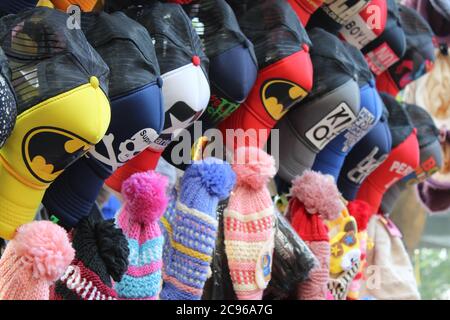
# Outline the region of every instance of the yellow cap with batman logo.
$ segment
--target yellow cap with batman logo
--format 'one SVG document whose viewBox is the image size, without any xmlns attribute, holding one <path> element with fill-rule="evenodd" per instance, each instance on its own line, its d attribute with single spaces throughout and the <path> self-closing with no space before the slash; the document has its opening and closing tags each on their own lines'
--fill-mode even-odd
<svg viewBox="0 0 450 320">
<path fill-rule="evenodd" d="M 111 116 L 106 83 L 109 70 L 105 63 L 89 44 L 80 30 L 68 30 L 66 25 L 67 15 L 52 9 L 40 7 L 6 17 L 5 22 L 7 29 L 14 30 L 11 37 L 0 34 L 0 44 L 8 57 L 12 72 L 13 86 L 17 96 L 18 114 L 15 127 L 0 153 L 0 238 L 11 239 L 18 227 L 33 220 L 47 188 L 63 171 L 103 138 L 109 125 Z"/>
</svg>

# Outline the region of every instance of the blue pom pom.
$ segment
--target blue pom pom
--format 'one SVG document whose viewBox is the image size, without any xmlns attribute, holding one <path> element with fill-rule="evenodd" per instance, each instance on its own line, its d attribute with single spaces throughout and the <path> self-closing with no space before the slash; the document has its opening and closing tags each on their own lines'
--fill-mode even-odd
<svg viewBox="0 0 450 320">
<path fill-rule="evenodd" d="M 184 183 L 186 183 L 188 179 L 196 179 L 200 178 L 202 186 L 206 189 L 211 196 L 216 197 L 220 200 L 227 198 L 234 186 L 236 181 L 236 176 L 230 165 L 226 162 L 213 157 L 194 162 L 186 171 L 184 177 Z M 192 183 L 198 183 L 197 181 Z"/>
</svg>

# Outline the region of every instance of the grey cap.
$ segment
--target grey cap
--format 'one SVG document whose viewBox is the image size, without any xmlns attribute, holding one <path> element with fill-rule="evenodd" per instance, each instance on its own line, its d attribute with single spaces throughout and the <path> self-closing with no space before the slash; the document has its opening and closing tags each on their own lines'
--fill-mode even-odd
<svg viewBox="0 0 450 320">
<path fill-rule="evenodd" d="M 442 167 L 443 163 L 443 159 L 442 150 L 440 142 L 437 139 L 436 141 L 420 149 L 420 168 L 404 178 L 389 188 L 387 192 L 384 194 L 381 205 L 381 211 L 385 214 L 390 214 L 392 211 L 400 195 L 408 186 L 417 184 L 424 181 Z"/>
<path fill-rule="evenodd" d="M 279 175 L 282 179 L 288 182 L 292 181 L 297 175 L 301 175 L 306 169 L 310 169 L 314 163 L 316 155 L 335 137 L 353 123 L 360 109 L 360 96 L 359 87 L 356 81 L 349 77 L 348 80 L 343 84 L 329 91 L 325 94 L 318 96 L 304 104 L 299 104 L 277 123 L 276 129 L 279 129 L 280 144 L 279 148 L 280 152 Z"/>
</svg>

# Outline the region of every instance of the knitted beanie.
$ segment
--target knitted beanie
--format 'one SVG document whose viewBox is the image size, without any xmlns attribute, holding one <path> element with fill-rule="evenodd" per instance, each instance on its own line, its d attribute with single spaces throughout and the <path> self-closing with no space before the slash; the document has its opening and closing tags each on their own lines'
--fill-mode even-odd
<svg viewBox="0 0 450 320">
<path fill-rule="evenodd" d="M 19 227 L 14 237 L 8 244 L 5 251 L 0 260 L 0 300 L 49 300 L 49 286 L 62 275 L 70 263 L 74 256 L 74 251 L 69 241 L 68 235 L 65 230 L 53 223 L 48 221 L 35 221 Z"/>
<path fill-rule="evenodd" d="M 233 169 L 237 177 L 237 183 L 230 197 L 228 205 L 224 212 L 224 228 L 225 246 L 231 278 L 237 298 L 241 300 L 262 300 L 263 291 L 271 279 L 272 259 L 274 244 L 274 225 L 275 219 L 274 206 L 267 186 L 270 179 L 276 174 L 275 160 L 262 150 L 255 147 L 242 147 L 235 150 Z"/>
<path fill-rule="evenodd" d="M 143 300 L 157 300 L 162 284 L 162 250 L 164 241 L 158 221 L 166 209 L 168 201 L 166 194 L 167 178 L 157 173 L 152 172 L 136 173 L 126 180 L 122 186 L 122 193 L 125 203 L 117 218 L 118 225 L 123 231 L 128 241 L 128 246 L 130 250 L 128 269 L 121 281 L 116 284 L 115 288 L 120 298 Z"/>
<path fill-rule="evenodd" d="M 360 262 L 358 271 L 355 276 L 348 289 L 347 299 L 352 300 L 358 300 L 361 287 L 363 274 L 363 270 L 365 267 L 366 257 L 368 238 L 367 231 L 367 227 L 371 214 L 372 214 L 370 205 L 363 201 L 359 200 L 355 200 L 350 202 L 347 207 L 349 212 L 355 219 L 357 224 L 358 230 L 357 236 L 359 240 L 361 254 L 360 258 Z"/>
<path fill-rule="evenodd" d="M 112 279 L 115 281 L 120 281 L 128 266 L 128 259 L 129 251 L 126 239 L 121 230 L 116 228 L 113 220 L 100 220 L 91 215 L 81 220 L 77 226 L 71 231 L 73 249 L 75 249 L 75 257 L 64 274 L 51 289 L 50 295 L 52 300 L 113 300 L 117 299 L 117 294 L 113 287 Z"/>
<path fill-rule="evenodd" d="M 302 300 L 325 300 L 327 296 L 327 285 L 329 278 L 330 245 L 329 242 L 328 229 L 323 220 L 333 220 L 337 218 L 340 213 L 344 208 L 344 205 L 340 198 L 340 195 L 332 176 L 319 173 L 314 171 L 306 170 L 302 175 L 294 179 L 292 183 L 291 193 L 292 197 L 289 206 L 292 226 L 306 243 L 319 261 L 319 265 L 312 269 L 308 280 L 299 285 L 298 298 Z"/>
<path fill-rule="evenodd" d="M 194 162 L 186 170 L 177 189 L 177 197 L 173 198 L 165 215 L 161 220 L 165 230 L 165 246 L 163 258 L 163 287 L 159 297 L 164 300 L 200 300 L 205 283 L 211 272 L 210 268 L 217 235 L 217 207 L 220 200 L 227 198 L 235 183 L 235 176 L 229 164 L 214 158 Z"/>
</svg>

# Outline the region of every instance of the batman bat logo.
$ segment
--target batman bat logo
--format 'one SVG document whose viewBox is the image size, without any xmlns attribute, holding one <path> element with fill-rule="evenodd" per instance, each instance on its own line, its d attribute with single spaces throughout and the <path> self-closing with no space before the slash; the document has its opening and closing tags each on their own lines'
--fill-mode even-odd
<svg viewBox="0 0 450 320">
<path fill-rule="evenodd" d="M 93 146 L 93 144 L 77 135 L 66 130 L 52 127 L 40 127 L 30 130 L 25 136 L 22 143 L 22 155 L 25 163 L 28 169 L 35 178 L 44 183 L 50 183 L 55 180 L 62 171 L 87 152 L 89 148 Z"/>
<path fill-rule="evenodd" d="M 278 79 L 271 79 L 264 83 L 261 90 L 261 99 L 266 110 L 273 119 L 278 121 L 280 119 L 288 112 L 291 107 L 307 96 L 307 91 L 297 84 L 288 80 Z"/>
</svg>

